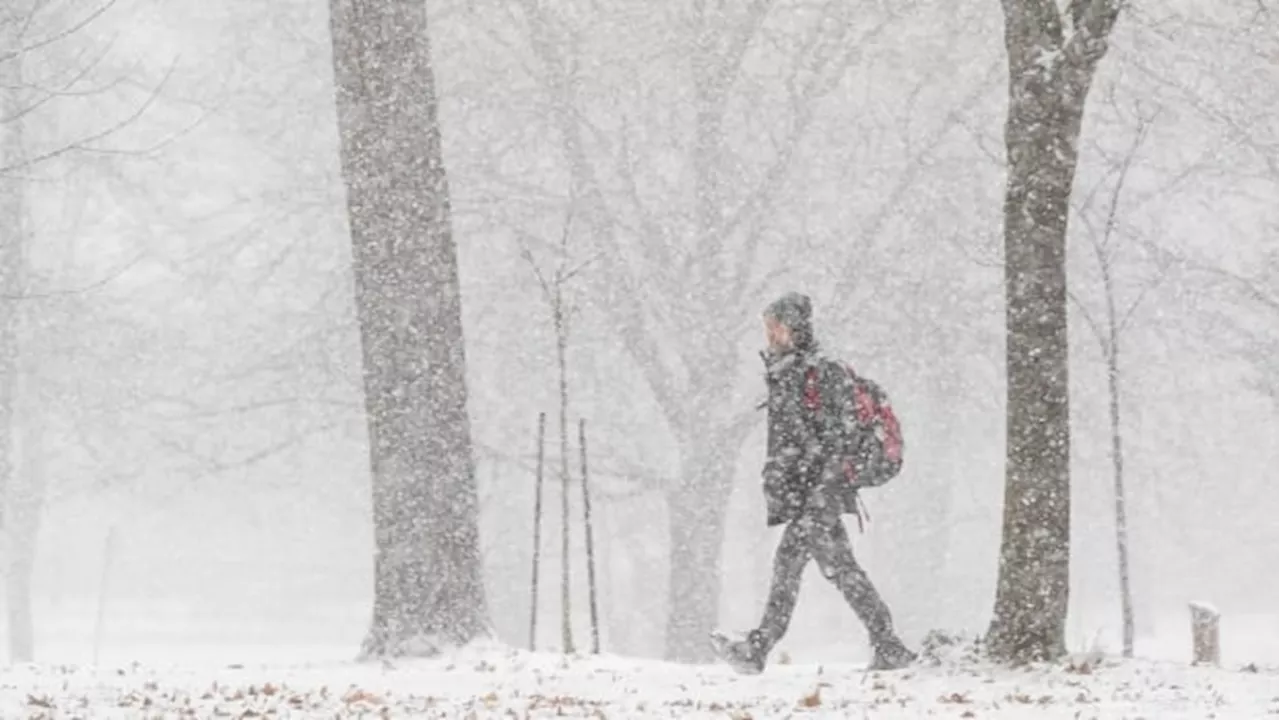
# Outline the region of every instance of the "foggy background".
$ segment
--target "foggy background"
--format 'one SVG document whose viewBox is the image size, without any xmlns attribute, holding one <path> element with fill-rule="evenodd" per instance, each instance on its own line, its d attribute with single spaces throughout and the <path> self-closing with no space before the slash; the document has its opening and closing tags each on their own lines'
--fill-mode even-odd
<svg viewBox="0 0 1280 720">
<path fill-rule="evenodd" d="M 294 1 L 202 3 L 119 0 L 82 28 L 23 56 L 24 88 L 50 96 L 25 118 L 27 157 L 51 155 L 26 170 L 30 275 L 20 309 L 16 492 L 40 500 L 32 595 L 38 660 L 88 662 L 105 577 L 102 660 L 353 657 L 370 615 L 372 559 L 368 466 L 343 188 L 339 174 L 326 3 Z M 662 320 L 702 309 L 637 248 L 655 236 L 675 249 L 690 226 L 690 36 L 679 5 L 555 2 L 556 44 L 574 62 L 573 111 L 590 121 L 587 152 L 615 214 L 636 231 L 618 238 L 648 294 L 660 348 L 732 343 L 739 411 L 762 398 L 759 313 L 770 297 L 795 288 L 813 295 L 823 346 L 887 387 L 904 426 L 907 459 L 901 478 L 865 495 L 873 520 L 854 546 L 912 645 L 930 628 L 984 631 L 994 595 L 1004 474 L 1003 277 L 1000 262 L 1005 80 L 1002 20 L 997 2 L 862 2 L 822 19 L 817 3 L 780 3 L 745 56 L 724 128 L 738 173 L 724 181 L 737 202 L 760 203 L 761 262 L 744 270 L 759 300 L 705 317 L 707 334 L 693 336 Z M 1105 367 L 1085 314 L 1099 317 L 1105 300 L 1087 233 L 1103 226 L 1118 163 L 1132 159 L 1117 214 L 1113 268 L 1122 307 L 1142 298 L 1121 338 L 1123 417 L 1139 653 L 1147 636 L 1184 632 L 1187 600 L 1209 600 L 1223 612 L 1224 633 L 1249 626 L 1248 647 L 1226 640 L 1225 657 L 1276 662 L 1277 571 L 1276 18 L 1273 2 L 1140 2 L 1122 16 L 1089 100 L 1071 224 L 1073 477 L 1072 649 L 1120 646 Z M 545 79 L 524 15 L 509 2 L 431 2 L 433 52 L 462 276 L 470 402 L 480 485 L 487 590 L 499 638 L 526 644 L 537 412 L 556 413 L 555 341 L 549 311 L 527 256 L 550 273 L 570 209 L 568 175 Z M 680 472 L 679 450 L 644 376 L 584 283 L 571 284 L 570 417 L 588 419 L 604 651 L 660 656 L 667 600 L 667 508 L 655 484 Z M 738 457 L 722 566 L 721 625 L 749 627 L 762 608 L 777 531 L 765 531 L 758 478 L 764 443 L 761 412 Z M 863 658 L 864 632 L 835 590 L 811 571 L 785 649 L 797 660 Z M 539 647 L 559 647 L 558 438 L 549 424 Z M 572 443 L 575 635 L 584 646 L 588 628 L 575 438 Z M 35 16 L 33 36 L 54 35 L 83 21 L 93 9 L 55 1 Z M 592 273 L 589 225 L 570 221 L 569 263 Z M 845 33 L 836 61 L 804 49 L 820 33 Z M 789 80 L 829 77 L 818 96 L 794 100 Z"/>
</svg>

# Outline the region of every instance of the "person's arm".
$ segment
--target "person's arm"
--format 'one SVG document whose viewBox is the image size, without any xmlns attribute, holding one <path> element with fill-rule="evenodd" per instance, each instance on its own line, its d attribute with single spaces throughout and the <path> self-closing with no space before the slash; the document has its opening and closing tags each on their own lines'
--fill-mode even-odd
<svg viewBox="0 0 1280 720">
<path fill-rule="evenodd" d="M 766 492 L 782 505 L 793 508 L 803 507 L 819 478 L 824 455 L 822 439 L 818 433 L 813 409 L 805 405 L 805 373 L 799 369 L 780 378 L 769 378 L 769 403 L 767 455 L 764 471 Z"/>
<path fill-rule="evenodd" d="M 767 435 L 765 460 L 762 470 L 762 487 L 766 502 L 767 524 L 771 526 L 786 522 L 798 517 L 804 497 L 796 491 L 799 459 L 794 407 L 789 397 L 791 389 L 786 377 L 787 373 L 776 373 L 766 372 L 766 383 L 768 391 L 767 408 Z"/>
</svg>

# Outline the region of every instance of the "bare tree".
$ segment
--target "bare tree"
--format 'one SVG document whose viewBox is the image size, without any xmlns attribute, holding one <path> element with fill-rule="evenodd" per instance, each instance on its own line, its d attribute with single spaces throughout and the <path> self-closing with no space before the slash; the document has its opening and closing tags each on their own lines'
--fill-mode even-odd
<svg viewBox="0 0 1280 720">
<path fill-rule="evenodd" d="M 542 270 L 534 256 L 529 236 L 517 230 L 522 255 L 532 269 L 547 305 L 555 338 L 557 375 L 561 497 L 561 608 L 562 652 L 574 653 L 571 614 L 570 500 L 569 441 L 569 417 L 570 395 L 568 376 L 568 354 L 570 343 L 571 320 L 576 309 L 566 296 L 567 285 L 588 265 L 589 260 L 573 267 L 569 246 L 572 227 L 572 208 L 569 209 L 560 238 L 554 272 L 549 276 Z"/>
<path fill-rule="evenodd" d="M 40 525 L 47 490 L 44 417 L 61 398 L 47 368 L 56 362 L 53 337 L 85 313 L 82 305 L 74 312 L 56 312 L 46 301 L 77 295 L 77 291 L 46 292 L 37 281 L 31 245 L 33 236 L 48 234 L 32 220 L 33 177 L 38 168 L 59 161 L 83 162 L 92 153 L 144 154 L 148 149 L 106 148 L 102 142 L 140 119 L 161 91 L 158 85 L 120 118 L 79 134 L 60 132 L 58 100 L 82 104 L 87 98 L 106 95 L 116 84 L 129 79 L 125 73 L 103 86 L 93 72 L 103 65 L 108 45 L 95 37 L 91 26 L 113 6 L 112 0 L 89 6 L 63 6 L 43 0 L 6 4 L 0 11 L 0 293 L 0 524 L 6 545 L 8 614 L 11 661 L 32 661 L 35 652 L 30 589 Z M 78 396 L 62 405 L 74 409 Z"/>
<path fill-rule="evenodd" d="M 330 9 L 340 150 L 354 258 L 355 296 L 363 349 L 364 383 L 372 473 L 376 553 L 373 619 L 361 653 L 366 656 L 429 655 L 489 634 L 479 543 L 477 487 L 466 400 L 464 344 L 456 249 L 451 230 L 448 193 L 429 44 L 425 1 L 331 0 Z"/>
<path fill-rule="evenodd" d="M 1154 120 L 1153 113 L 1138 118 L 1131 142 L 1111 170 L 1080 205 L 1077 216 L 1085 225 L 1085 237 L 1101 281 L 1104 307 L 1102 317 L 1098 319 L 1074 291 L 1069 294 L 1098 344 L 1106 369 L 1111 462 L 1113 472 L 1114 512 L 1119 585 L 1121 598 L 1122 652 L 1125 657 L 1133 657 L 1135 634 L 1127 502 L 1125 493 L 1122 418 L 1121 340 L 1147 295 L 1165 278 L 1168 262 L 1162 262 L 1157 274 L 1123 308 L 1116 278 L 1121 231 L 1122 203 L 1128 178 Z M 1095 210 L 1093 199 L 1109 183 L 1109 192 Z"/>
<path fill-rule="evenodd" d="M 1005 133 L 1008 173 L 1004 210 L 1007 380 L 1007 451 L 1005 501 L 997 594 L 987 643 L 995 656 L 1016 661 L 1053 659 L 1065 652 L 1065 625 L 1068 607 L 1070 544 L 1070 430 L 1069 421 L 1066 253 L 1068 213 L 1077 160 L 1077 146 L 1088 93 L 1121 7 L 1119 0 L 1073 0 L 1064 11 L 1048 0 L 1003 0 L 1009 71 L 1009 97 Z"/>
</svg>

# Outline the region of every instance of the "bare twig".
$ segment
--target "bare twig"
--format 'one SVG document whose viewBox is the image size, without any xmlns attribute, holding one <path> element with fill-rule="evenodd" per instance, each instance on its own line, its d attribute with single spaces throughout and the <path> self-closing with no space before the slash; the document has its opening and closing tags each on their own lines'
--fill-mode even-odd
<svg viewBox="0 0 1280 720">
<path fill-rule="evenodd" d="M 147 111 L 160 95 L 160 91 L 171 77 L 176 67 L 176 58 L 154 91 L 129 115 L 104 129 L 75 142 L 8 166 L 0 167 L 0 174 L 6 174 L 73 152 L 114 152 L 108 149 L 92 148 L 89 144 L 113 135 L 136 121 Z"/>
<path fill-rule="evenodd" d="M 23 47 L 0 54 L 0 62 L 6 62 L 27 53 L 57 42 L 73 35 L 86 27 L 104 14 L 108 10 L 115 5 L 115 0 L 108 0 L 78 22 L 62 30 Z M 35 6 L 28 15 L 25 21 L 28 28 L 34 15 Z M 19 37 L 25 34 L 25 27 L 23 32 Z"/>
</svg>

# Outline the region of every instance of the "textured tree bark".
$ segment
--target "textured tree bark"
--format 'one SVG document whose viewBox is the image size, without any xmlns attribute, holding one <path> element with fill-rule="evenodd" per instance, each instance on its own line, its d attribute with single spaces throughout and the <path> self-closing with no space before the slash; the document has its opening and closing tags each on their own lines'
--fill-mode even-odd
<svg viewBox="0 0 1280 720">
<path fill-rule="evenodd" d="M 366 656 L 427 655 L 490 634 L 479 547 L 477 487 L 466 403 L 465 364 L 459 280 L 429 47 L 426 9 L 423 0 L 330 0 L 331 26 L 341 160 L 352 241 L 356 304 L 362 339 L 364 384 L 371 460 L 376 551 L 373 619 L 361 653 Z"/>
<path fill-rule="evenodd" d="M 1068 606 L 1070 545 L 1070 428 L 1069 424 L 1066 244 L 1068 209 L 1077 161 L 1077 144 L 1089 88 L 1119 8 L 1110 0 L 1075 0 L 1062 17 L 1055 3 L 1044 0 L 1004 0 L 1009 74 L 1009 100 L 1005 130 L 1008 176 L 1004 209 L 1007 385 L 1007 446 L 1005 502 L 996 601 L 987 643 L 994 656 L 1018 662 L 1054 659 L 1065 653 L 1065 625 Z M 1069 20 L 1073 32 L 1065 34 L 1063 20 Z"/>
<path fill-rule="evenodd" d="M 667 490 L 669 548 L 668 610 L 665 643 L 666 659 L 687 662 L 711 662 L 714 658 L 709 642 L 709 634 L 717 625 L 721 586 L 720 563 L 725 533 L 725 511 L 732 488 L 732 459 L 741 443 L 741 437 L 721 434 L 688 432 L 682 443 L 681 477 Z"/>
<path fill-rule="evenodd" d="M 683 484 L 681 488 L 669 492 L 667 498 L 670 548 L 669 555 L 668 605 L 665 648 L 665 657 L 670 660 L 686 662 L 710 662 L 714 657 L 709 644 L 709 634 L 717 624 L 720 596 L 721 580 L 719 565 L 724 536 L 724 508 L 712 506 L 721 499 L 707 496 L 705 488 L 692 484 Z"/>
</svg>

